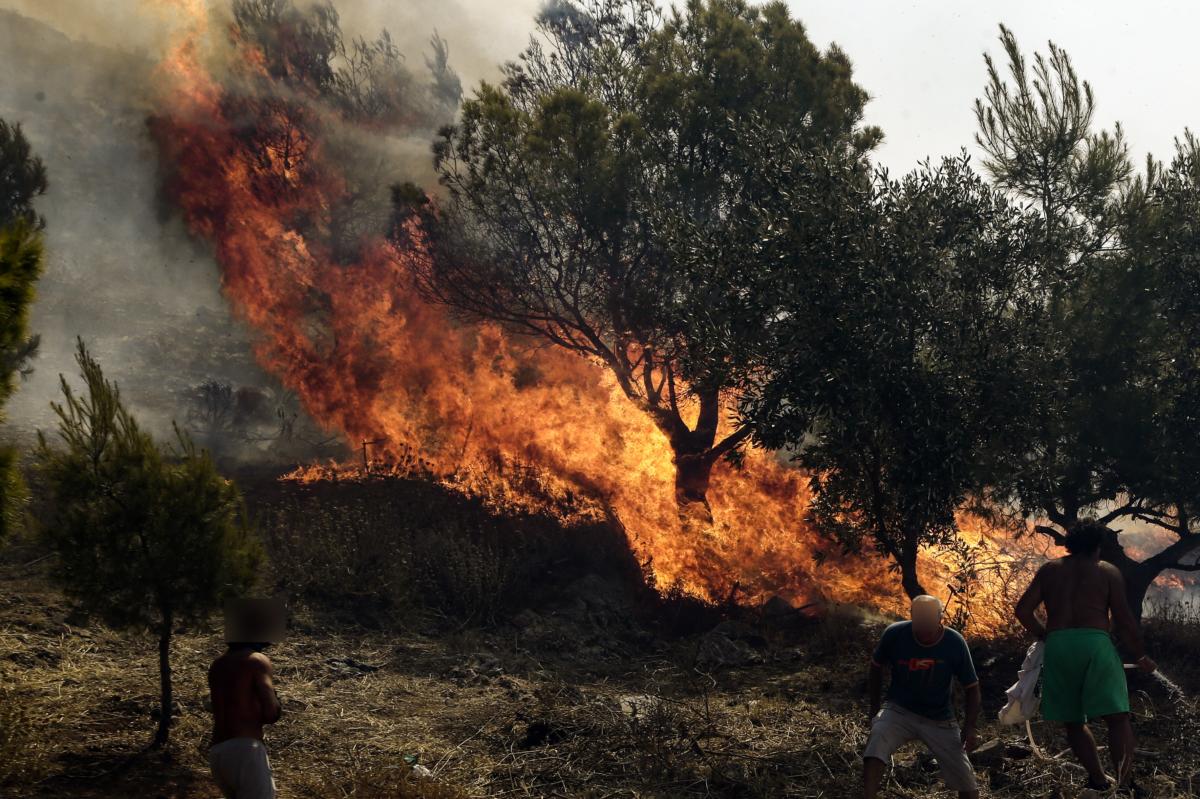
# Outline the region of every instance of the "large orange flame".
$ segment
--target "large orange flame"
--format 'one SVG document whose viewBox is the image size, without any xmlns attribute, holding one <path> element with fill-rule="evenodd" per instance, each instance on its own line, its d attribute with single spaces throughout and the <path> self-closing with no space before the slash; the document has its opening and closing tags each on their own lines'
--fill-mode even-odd
<svg viewBox="0 0 1200 799">
<path fill-rule="evenodd" d="M 258 333 L 257 358 L 300 396 L 312 418 L 344 435 L 353 447 L 370 440 L 374 454 L 394 466 L 413 460 L 448 483 L 528 509 L 569 508 L 571 513 L 612 513 L 622 522 L 637 553 L 651 568 L 661 588 L 674 585 L 703 598 L 758 603 L 775 594 L 798 606 L 831 601 L 897 610 L 905 604 L 896 579 L 878 558 L 815 557 L 828 545 L 804 522 L 809 493 L 805 477 L 762 450 L 749 452 L 743 467 L 717 466 L 709 493 L 712 521 L 682 520 L 675 497 L 671 451 L 663 435 L 617 388 L 606 372 L 580 358 L 552 349 L 533 350 L 494 326 L 457 324 L 440 308 L 424 303 L 411 287 L 406 262 L 420 252 L 398 252 L 381 237 L 366 244 L 355 263 L 338 264 L 318 238 L 304 235 L 293 219 L 322 219 L 346 187 L 317 135 L 307 141 L 302 170 L 292 161 L 247 159 L 222 109 L 222 88 L 202 65 L 208 19 L 199 0 L 163 0 L 191 20 L 161 67 L 163 110 L 151 125 L 170 173 L 169 188 L 191 231 L 213 243 L 225 293 L 235 309 Z M 952 568 L 930 559 L 922 565 L 928 585 L 948 595 Z M 973 609 L 978 624 L 997 625 L 1001 616 L 995 602 L 977 601 Z M 329 469 L 314 468 L 296 473 L 298 478 L 330 476 Z M 284 190 L 264 193 L 264 171 Z"/>
</svg>

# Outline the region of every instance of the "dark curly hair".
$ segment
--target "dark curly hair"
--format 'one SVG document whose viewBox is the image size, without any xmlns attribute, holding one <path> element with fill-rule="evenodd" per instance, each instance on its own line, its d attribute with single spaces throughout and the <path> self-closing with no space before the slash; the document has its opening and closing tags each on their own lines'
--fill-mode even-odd
<svg viewBox="0 0 1200 799">
<path fill-rule="evenodd" d="M 1093 556 L 1100 548 L 1105 537 L 1109 532 L 1108 528 L 1099 522 L 1092 520 L 1087 520 L 1076 523 L 1068 530 L 1063 543 L 1069 554 Z"/>
</svg>

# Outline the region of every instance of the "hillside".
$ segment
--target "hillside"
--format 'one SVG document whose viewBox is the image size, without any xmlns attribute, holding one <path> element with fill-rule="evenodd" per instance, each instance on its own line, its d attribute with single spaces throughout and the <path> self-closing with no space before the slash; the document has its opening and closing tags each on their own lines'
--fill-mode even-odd
<svg viewBox="0 0 1200 799">
<path fill-rule="evenodd" d="M 250 335 L 235 319 L 220 294 L 217 274 L 206 246 L 190 238 L 159 195 L 161 179 L 156 152 L 147 132 L 147 120 L 154 110 L 151 81 L 155 64 L 143 56 L 69 38 L 48 25 L 0 7 L 0 119 L 20 124 L 48 171 L 49 189 L 37 207 L 47 219 L 46 264 L 32 313 L 31 329 L 42 341 L 33 372 L 7 409 L 7 428 L 21 438 L 53 422 L 48 402 L 58 395 L 58 374 L 74 372 L 72 359 L 76 336 L 82 336 L 107 365 L 149 427 L 162 435 L 170 435 L 171 421 L 187 422 L 196 387 L 208 380 L 252 389 L 266 396 L 264 421 L 254 433 L 270 434 L 277 421 L 275 405 L 296 416 L 303 413 L 254 362 Z M 259 454 L 238 441 L 247 458 Z"/>
</svg>

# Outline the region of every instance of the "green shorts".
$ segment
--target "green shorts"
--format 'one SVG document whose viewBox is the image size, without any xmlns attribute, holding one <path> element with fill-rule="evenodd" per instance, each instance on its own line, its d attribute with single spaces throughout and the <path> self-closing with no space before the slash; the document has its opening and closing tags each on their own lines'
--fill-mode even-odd
<svg viewBox="0 0 1200 799">
<path fill-rule="evenodd" d="M 1042 716 L 1048 721 L 1080 723 L 1104 716 L 1129 712 L 1128 687 L 1121 659 L 1107 631 L 1091 628 L 1073 628 L 1051 632 L 1046 638 L 1043 672 Z"/>
</svg>

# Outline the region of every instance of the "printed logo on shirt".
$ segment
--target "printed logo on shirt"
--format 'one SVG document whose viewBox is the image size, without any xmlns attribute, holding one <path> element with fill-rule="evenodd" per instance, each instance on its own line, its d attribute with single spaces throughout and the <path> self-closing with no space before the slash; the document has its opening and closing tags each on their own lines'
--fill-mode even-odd
<svg viewBox="0 0 1200 799">
<path fill-rule="evenodd" d="M 911 658 L 911 659 L 899 661 L 897 665 L 904 666 L 910 671 L 923 671 L 932 670 L 938 662 L 934 659 L 929 659 Z"/>
</svg>

